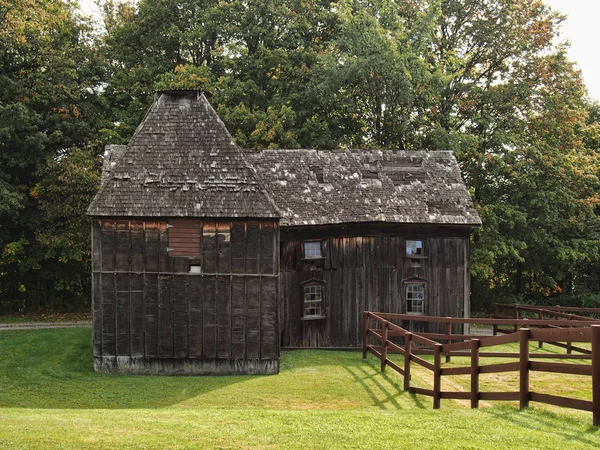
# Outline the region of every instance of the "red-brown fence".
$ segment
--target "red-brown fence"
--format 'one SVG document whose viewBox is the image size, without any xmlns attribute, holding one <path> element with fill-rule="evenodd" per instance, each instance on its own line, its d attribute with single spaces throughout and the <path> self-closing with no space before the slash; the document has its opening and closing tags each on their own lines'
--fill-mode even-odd
<svg viewBox="0 0 600 450">
<path fill-rule="evenodd" d="M 470 400 L 472 408 L 478 408 L 480 400 L 494 400 L 519 401 L 520 407 L 526 407 L 532 401 L 593 412 L 593 426 L 600 425 L 600 321 L 570 319 L 568 324 L 571 328 L 558 328 L 566 322 L 561 319 L 552 320 L 528 319 L 466 319 L 394 314 L 365 312 L 363 316 L 363 359 L 370 353 L 380 359 L 382 372 L 388 366 L 404 377 L 404 390 L 433 397 L 433 408 L 439 408 L 441 399 L 457 399 Z M 592 400 L 584 400 L 548 394 L 530 390 L 529 377 L 532 371 L 591 376 L 592 380 Z M 481 392 L 479 385 L 480 373 L 519 372 L 519 390 L 512 392 Z M 469 324 L 510 325 L 520 327 L 516 332 L 497 336 L 477 336 L 452 333 L 452 324 Z M 412 333 L 391 321 L 417 321 L 446 324 L 446 333 Z M 426 389 L 410 385 L 412 362 L 433 372 L 433 389 Z M 529 341 L 568 344 L 572 353 L 562 354 L 530 354 Z M 442 376 L 470 375 L 470 391 L 441 391 Z M 470 356 L 470 367 L 442 367 L 442 355 L 448 363 L 452 356 Z M 483 348 L 519 342 L 519 352 L 481 352 Z M 481 357 L 517 357 L 519 361 L 499 364 L 480 365 Z M 537 358 L 591 360 L 591 364 L 577 364 L 561 362 L 531 361 Z M 388 353 L 398 353 L 404 356 L 404 362 L 402 367 L 388 358 Z M 572 346 L 572 342 L 591 343 L 591 350 Z M 433 354 L 433 363 L 421 358 L 419 354 Z M 398 344 L 398 339 L 393 337 L 400 337 L 403 344 Z M 370 344 L 373 339 L 378 345 Z M 446 342 L 442 344 L 434 339 Z M 412 344 L 418 344 L 418 349 Z"/>
</svg>

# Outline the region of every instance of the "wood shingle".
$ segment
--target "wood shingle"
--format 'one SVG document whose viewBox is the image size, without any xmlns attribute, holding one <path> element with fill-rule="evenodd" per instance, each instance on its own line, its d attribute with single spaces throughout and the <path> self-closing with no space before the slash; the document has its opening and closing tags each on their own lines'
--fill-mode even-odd
<svg viewBox="0 0 600 450">
<path fill-rule="evenodd" d="M 265 191 L 251 166 L 203 94 L 194 91 L 166 92 L 159 95 L 135 133 L 125 151 L 106 166 L 111 172 L 104 177 L 100 190 L 88 209 L 88 214 L 93 216 L 184 217 L 251 217 L 276 218 L 280 216 L 272 200 Z"/>
<path fill-rule="evenodd" d="M 456 160 L 451 151 L 328 151 L 306 150 L 265 150 L 260 152 L 247 153 L 247 157 L 265 183 L 282 215 L 281 226 L 319 225 L 364 222 L 383 222 L 413 224 L 462 225 L 475 226 L 481 225 L 481 221 L 473 205 L 471 197 L 464 183 Z"/>
</svg>

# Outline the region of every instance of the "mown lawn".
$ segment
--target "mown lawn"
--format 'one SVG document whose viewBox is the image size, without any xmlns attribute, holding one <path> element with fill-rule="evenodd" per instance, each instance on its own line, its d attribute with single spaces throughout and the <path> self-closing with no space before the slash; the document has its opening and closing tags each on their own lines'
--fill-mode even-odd
<svg viewBox="0 0 600 450">
<path fill-rule="evenodd" d="M 431 409 L 431 399 L 402 392 L 400 377 L 390 370 L 385 375 L 378 372 L 378 360 L 371 356 L 365 363 L 357 352 L 298 351 L 283 353 L 281 374 L 274 376 L 189 377 L 156 377 L 97 375 L 91 371 L 90 329 L 58 329 L 0 332 L 0 448 L 200 448 L 307 449 L 358 448 L 423 449 L 487 448 L 500 449 L 579 449 L 600 447 L 600 430 L 591 426 L 591 413 L 537 405 L 520 412 L 515 405 L 485 404 L 480 410 L 471 410 L 462 402 L 443 400 L 441 410 Z M 429 377 L 419 370 L 413 379 L 417 385 L 427 386 Z M 452 383 L 459 389 L 463 380 Z M 462 364 L 457 358 L 452 364 Z"/>
</svg>

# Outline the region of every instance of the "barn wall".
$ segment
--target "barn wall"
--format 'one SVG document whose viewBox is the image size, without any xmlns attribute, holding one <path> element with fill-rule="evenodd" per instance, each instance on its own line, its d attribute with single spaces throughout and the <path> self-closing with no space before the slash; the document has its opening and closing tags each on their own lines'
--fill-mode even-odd
<svg viewBox="0 0 600 450">
<path fill-rule="evenodd" d="M 281 314 L 282 344 L 286 347 L 354 347 L 362 345 L 362 312 L 366 310 L 395 313 L 406 313 L 405 288 L 407 281 L 423 281 L 426 293 L 425 315 L 463 317 L 469 302 L 468 269 L 468 254 L 469 230 L 458 229 L 395 227 L 372 225 L 366 226 L 282 229 L 281 282 L 282 300 Z M 325 319 L 302 320 L 303 291 L 302 282 L 307 280 L 321 280 L 324 285 Z M 321 239 L 324 256 L 322 260 L 303 260 L 302 241 Z M 419 239 L 424 241 L 426 255 L 422 258 L 409 258 L 404 253 L 405 239 Z M 421 324 L 413 323 L 413 329 L 424 331 Z"/>
<path fill-rule="evenodd" d="M 279 348 L 278 315 L 279 227 L 277 221 L 240 220 L 212 221 L 210 226 L 228 225 L 230 229 L 229 243 L 222 238 L 200 239 L 200 256 L 170 256 L 168 220 L 134 219 L 95 219 L 93 223 L 93 351 L 96 370 L 105 372 L 210 374 L 239 373 L 276 373 L 278 369 Z M 190 264 L 201 266 L 201 273 L 189 274 Z"/>
</svg>

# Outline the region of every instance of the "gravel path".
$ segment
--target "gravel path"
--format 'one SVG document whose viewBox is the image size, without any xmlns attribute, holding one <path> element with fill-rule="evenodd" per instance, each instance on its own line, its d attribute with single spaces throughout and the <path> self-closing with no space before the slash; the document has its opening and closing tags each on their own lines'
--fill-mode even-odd
<svg viewBox="0 0 600 450">
<path fill-rule="evenodd" d="M 56 328 L 91 328 L 91 321 L 80 321 L 78 322 L 34 322 L 12 323 L 0 323 L 0 331 L 13 330 L 43 329 Z"/>
</svg>

